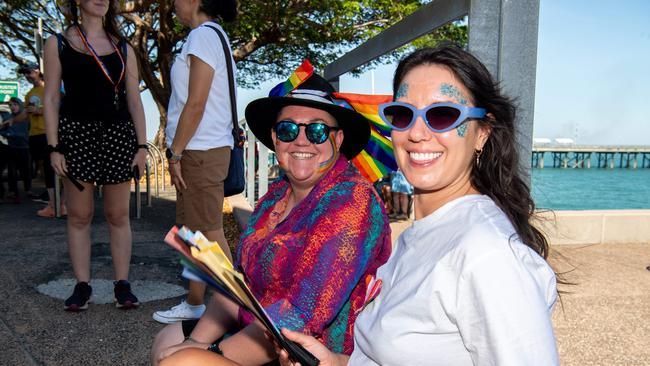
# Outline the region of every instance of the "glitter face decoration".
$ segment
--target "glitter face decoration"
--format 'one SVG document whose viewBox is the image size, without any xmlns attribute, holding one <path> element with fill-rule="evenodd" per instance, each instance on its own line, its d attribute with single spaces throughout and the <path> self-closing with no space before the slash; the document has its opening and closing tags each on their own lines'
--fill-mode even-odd
<svg viewBox="0 0 650 366">
<path fill-rule="evenodd" d="M 454 86 L 447 83 L 442 83 L 440 89 L 441 95 L 447 96 L 453 98 L 461 104 L 466 106 L 468 98 Z M 456 128 L 457 133 L 460 138 L 465 137 L 468 127 L 468 123 L 463 123 Z"/>
<path fill-rule="evenodd" d="M 468 98 L 454 86 L 450 84 L 446 83 L 442 83 L 440 87 L 440 93 L 444 96 L 450 97 L 454 99 L 459 103 L 463 105 L 467 105 L 468 103 Z"/>
<path fill-rule="evenodd" d="M 459 137 L 463 138 L 466 135 L 468 126 L 468 121 L 464 121 L 466 122 L 462 124 L 456 128 L 457 133 Z"/>
<path fill-rule="evenodd" d="M 395 96 L 395 100 L 397 100 L 404 97 L 408 94 L 408 88 L 409 90 L 408 84 L 404 83 L 405 84 L 401 84 Z"/>
</svg>

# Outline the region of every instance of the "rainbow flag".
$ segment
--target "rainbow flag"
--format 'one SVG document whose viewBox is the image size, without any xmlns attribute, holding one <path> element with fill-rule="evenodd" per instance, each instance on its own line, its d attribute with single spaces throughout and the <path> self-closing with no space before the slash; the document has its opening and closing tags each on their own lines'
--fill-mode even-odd
<svg viewBox="0 0 650 366">
<path fill-rule="evenodd" d="M 366 179 L 373 183 L 387 175 L 392 171 L 398 170 L 393 151 L 392 143 L 390 139 L 390 128 L 379 116 L 378 108 L 379 104 L 392 101 L 392 95 L 370 95 L 347 93 L 339 93 L 337 92 L 332 95 L 336 98 L 335 103 L 344 107 L 354 109 L 371 122 L 370 125 L 371 134 L 367 145 L 361 153 L 354 158 L 352 162 Z"/>
<path fill-rule="evenodd" d="M 302 64 L 298 67 L 286 81 L 279 84 L 274 87 L 269 93 L 269 97 L 282 97 L 287 95 L 291 91 L 301 84 L 312 75 L 314 70 L 312 65 L 308 59 L 305 59 Z"/>
</svg>

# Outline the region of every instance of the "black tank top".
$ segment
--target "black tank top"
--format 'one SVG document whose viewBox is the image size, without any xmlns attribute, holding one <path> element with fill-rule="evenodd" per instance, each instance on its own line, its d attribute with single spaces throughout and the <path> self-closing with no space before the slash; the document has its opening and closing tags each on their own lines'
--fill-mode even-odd
<svg viewBox="0 0 650 366">
<path fill-rule="evenodd" d="M 79 121 L 87 121 L 100 120 L 109 122 L 116 120 L 130 120 L 131 118 L 127 108 L 125 86 L 126 72 L 118 87 L 118 108 L 116 109 L 114 104 L 115 92 L 114 86 L 106 77 L 104 73 L 92 55 L 86 54 L 75 50 L 64 37 L 60 35 L 60 51 L 59 55 L 62 68 L 62 78 L 64 90 L 60 112 L 60 116 Z M 106 66 L 112 80 L 117 81 L 122 70 L 122 64 L 116 51 L 112 53 L 99 57 Z M 124 41 L 120 41 L 117 47 L 120 53 L 124 53 Z M 126 53 L 121 56 L 126 64 Z"/>
</svg>

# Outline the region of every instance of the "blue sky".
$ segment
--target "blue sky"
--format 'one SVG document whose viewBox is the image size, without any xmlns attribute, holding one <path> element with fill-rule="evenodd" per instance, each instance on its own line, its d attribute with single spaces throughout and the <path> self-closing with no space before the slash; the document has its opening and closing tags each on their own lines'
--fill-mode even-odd
<svg viewBox="0 0 650 366">
<path fill-rule="evenodd" d="M 650 114 L 645 111 L 650 103 L 650 0 L 623 0 L 617 1 L 595 0 L 540 0 L 540 8 L 534 137 L 556 138 L 561 137 L 571 137 L 579 144 L 626 145 L 650 145 Z M 346 92 L 371 93 L 372 77 L 374 73 L 374 92 L 380 94 L 390 94 L 394 65 L 385 65 L 359 77 L 341 76 L 340 90 Z M 255 90 L 238 90 L 238 106 L 240 119 L 247 103 L 256 98 L 265 96 L 269 89 L 281 80 L 270 80 Z M 152 138 L 157 130 L 158 114 L 149 95 L 143 95 L 148 122 L 148 137 Z"/>
<path fill-rule="evenodd" d="M 551 138 L 560 137 L 571 137 L 579 144 L 650 145 L 650 115 L 645 111 L 650 103 L 650 1 L 644 0 L 599 1 L 577 0 L 541 0 L 539 29 L 534 136 Z"/>
</svg>

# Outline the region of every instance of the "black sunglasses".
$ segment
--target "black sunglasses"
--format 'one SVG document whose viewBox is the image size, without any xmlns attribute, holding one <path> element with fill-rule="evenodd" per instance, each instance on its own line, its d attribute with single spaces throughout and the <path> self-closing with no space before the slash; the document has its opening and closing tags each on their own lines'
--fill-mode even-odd
<svg viewBox="0 0 650 366">
<path fill-rule="evenodd" d="M 274 129 L 279 140 L 283 142 L 293 142 L 298 136 L 300 131 L 300 127 L 304 125 L 307 139 L 314 144 L 321 144 L 326 141 L 331 131 L 341 130 L 339 127 L 333 127 L 321 122 L 309 123 L 310 124 L 299 123 L 289 120 L 281 120 L 274 125 Z"/>
</svg>

